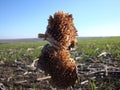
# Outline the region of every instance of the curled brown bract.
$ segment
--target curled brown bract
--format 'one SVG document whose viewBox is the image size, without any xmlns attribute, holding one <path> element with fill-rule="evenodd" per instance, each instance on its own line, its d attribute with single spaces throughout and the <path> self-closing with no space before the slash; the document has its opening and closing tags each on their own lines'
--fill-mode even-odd
<svg viewBox="0 0 120 90">
<path fill-rule="evenodd" d="M 68 48 L 71 44 L 72 43 L 75 41 L 76 41 L 77 31 L 73 23 L 73 21 L 72 14 L 65 13 L 61 12 L 56 12 L 53 17 L 51 15 L 48 20 L 48 24 L 47 28 L 46 33 L 45 33 L 47 37 L 45 38 L 53 39 L 51 43 L 56 42 L 59 47 L 64 47 L 62 48 L 68 49 Z M 72 47 L 75 47 L 75 43 L 74 46 Z M 49 37 L 50 35 L 52 37 Z M 50 42 L 49 39 L 48 41 Z"/>
</svg>

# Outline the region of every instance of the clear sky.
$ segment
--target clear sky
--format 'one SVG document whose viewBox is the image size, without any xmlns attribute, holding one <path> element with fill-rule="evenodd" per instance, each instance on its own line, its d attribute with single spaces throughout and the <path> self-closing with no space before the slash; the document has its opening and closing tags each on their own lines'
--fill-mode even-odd
<svg viewBox="0 0 120 90">
<path fill-rule="evenodd" d="M 21 38 L 36 38 L 38 33 L 44 33 L 46 29 L 48 22 L 49 15 L 53 15 L 55 12 L 59 11 L 63 11 L 66 13 L 68 13 L 73 14 L 75 27 L 77 28 L 79 37 L 80 36 L 120 36 L 120 0 L 0 0 L 0 39 L 4 39 Z"/>
</svg>

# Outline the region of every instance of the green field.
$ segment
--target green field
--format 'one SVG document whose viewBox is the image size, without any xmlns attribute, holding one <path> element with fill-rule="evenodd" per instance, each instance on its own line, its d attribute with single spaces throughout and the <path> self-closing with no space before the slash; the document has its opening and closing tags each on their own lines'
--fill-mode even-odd
<svg viewBox="0 0 120 90">
<path fill-rule="evenodd" d="M 104 52 L 108 52 L 111 53 L 112 57 L 120 60 L 120 37 L 111 37 L 109 38 L 98 38 L 82 39 L 78 39 L 77 49 L 78 53 L 86 55 L 95 59 L 97 59 L 97 57 L 100 53 Z M 42 41 L 38 42 L 36 42 L 18 43 L 2 44 L 0 44 L 0 60 L 4 60 L 5 59 L 9 60 L 22 59 L 22 56 L 25 55 L 30 57 L 30 60 L 32 60 L 39 56 L 40 53 L 43 45 L 44 45 L 48 42 Z"/>
<path fill-rule="evenodd" d="M 34 79 L 35 79 L 40 76 L 43 77 L 44 75 L 44 73 L 40 71 L 32 71 L 32 75 L 31 73 L 26 75 L 23 74 L 27 71 L 30 72 L 26 69 L 25 69 L 25 65 L 29 65 L 39 56 L 44 45 L 48 43 L 49 42 L 43 41 L 39 41 L 41 42 L 29 42 L 25 43 L 25 42 L 16 43 L 12 43 L 0 44 L 0 69 L 3 71 L 0 71 L 0 84 L 1 82 L 7 86 L 9 90 L 30 90 L 25 88 L 27 87 L 25 86 L 32 86 L 33 90 L 39 90 L 43 88 L 48 88 L 44 90 L 51 90 L 53 89 L 50 89 L 50 85 L 46 83 L 48 82 L 47 81 L 39 82 L 35 82 Z M 81 57 L 75 62 L 80 63 L 86 63 L 86 65 L 89 65 L 91 63 L 87 63 L 91 60 L 98 61 L 103 61 L 103 65 L 107 63 L 104 63 L 104 61 L 108 60 L 113 61 L 116 66 L 113 66 L 120 70 L 120 66 L 119 62 L 117 62 L 120 61 L 120 37 L 109 37 L 104 38 L 90 38 L 78 39 L 78 42 L 76 48 L 77 54 L 71 54 L 71 57 L 75 58 L 76 57 Z M 99 81 L 99 79 L 94 82 L 90 82 L 87 86 L 81 87 L 83 88 L 79 90 L 97 90 L 96 85 L 99 89 L 98 90 L 117 90 L 120 89 L 119 84 L 120 84 L 120 80 L 115 78 L 114 80 L 113 78 L 111 79 L 107 78 L 105 81 L 101 79 Z M 103 57 L 98 57 L 102 52 L 106 52 L 110 54 L 109 56 Z M 28 80 L 28 82 L 26 83 L 17 84 L 19 86 L 15 86 L 17 81 L 20 78 L 19 82 L 20 81 Z M 16 60 L 21 62 L 21 65 L 15 66 L 13 66 L 17 64 L 15 62 Z M 9 78 L 8 77 L 12 78 L 10 80 L 12 81 L 4 81 Z M 20 67 L 26 71 L 20 69 L 21 71 L 18 70 L 19 68 Z M 33 80 L 34 81 L 31 81 L 31 76 Z M 6 64 L 7 62 L 7 66 L 5 66 Z M 11 64 L 8 63 L 11 62 Z M 23 77 L 20 76 L 23 75 Z M 10 83 L 11 82 L 13 83 Z M 107 89 L 108 88 L 110 89 Z"/>
<path fill-rule="evenodd" d="M 91 57 L 96 60 L 98 55 L 102 53 L 102 52 L 106 52 L 110 53 L 112 58 L 120 60 L 120 37 L 111 37 L 107 38 L 94 38 L 86 39 L 78 40 L 77 50 L 79 54 L 80 53 L 81 53 L 88 56 L 89 57 Z"/>
<path fill-rule="evenodd" d="M 10 60 L 8 61 L 12 60 L 16 60 L 16 59 L 20 60 L 24 60 L 24 57 L 27 57 L 25 58 L 30 60 L 30 62 L 39 56 L 40 53 L 43 45 L 44 45 L 48 42 L 42 41 L 39 42 L 30 42 L 24 43 L 26 42 L 16 43 L 2 44 L 0 44 L 0 60 Z"/>
</svg>

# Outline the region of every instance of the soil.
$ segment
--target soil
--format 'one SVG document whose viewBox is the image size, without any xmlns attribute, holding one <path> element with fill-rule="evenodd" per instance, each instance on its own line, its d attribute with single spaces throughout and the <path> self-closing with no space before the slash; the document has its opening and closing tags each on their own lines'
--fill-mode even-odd
<svg viewBox="0 0 120 90">
<path fill-rule="evenodd" d="M 4 60 L 0 60 L 0 90 L 59 90 L 61 89 L 56 89 L 51 86 L 49 82 L 51 76 L 45 75 L 44 71 L 42 71 L 39 69 L 35 69 L 32 67 L 31 66 L 31 62 L 27 61 L 14 61 Z M 78 75 L 79 79 L 76 85 L 72 89 L 70 88 L 66 90 L 69 90 L 88 90 L 92 90 L 92 88 L 96 88 L 98 90 L 108 90 L 113 89 L 111 90 L 116 90 L 120 89 L 120 60 L 111 59 L 102 62 L 98 60 L 99 61 L 91 61 L 87 63 L 81 64 L 82 63 L 77 63 L 78 71 Z"/>
</svg>

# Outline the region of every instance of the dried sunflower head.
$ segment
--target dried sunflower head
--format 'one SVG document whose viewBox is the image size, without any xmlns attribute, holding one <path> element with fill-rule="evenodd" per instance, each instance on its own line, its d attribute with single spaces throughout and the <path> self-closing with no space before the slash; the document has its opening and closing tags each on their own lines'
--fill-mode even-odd
<svg viewBox="0 0 120 90">
<path fill-rule="evenodd" d="M 77 39 L 76 41 L 77 31 L 73 23 L 73 19 L 72 14 L 65 13 L 61 12 L 56 12 L 53 17 L 51 15 L 48 20 L 48 24 L 47 29 L 45 33 L 45 39 L 48 41 L 54 46 L 58 48 L 62 48 L 67 49 L 70 47 L 73 47 L 71 48 L 75 47 L 76 43 Z"/>
</svg>

